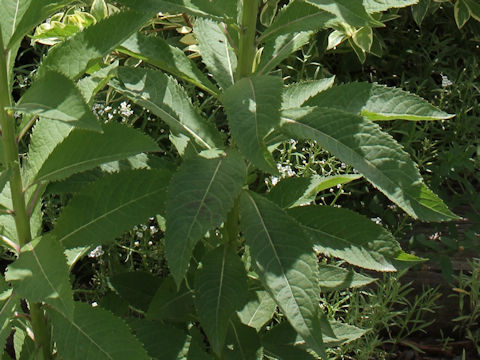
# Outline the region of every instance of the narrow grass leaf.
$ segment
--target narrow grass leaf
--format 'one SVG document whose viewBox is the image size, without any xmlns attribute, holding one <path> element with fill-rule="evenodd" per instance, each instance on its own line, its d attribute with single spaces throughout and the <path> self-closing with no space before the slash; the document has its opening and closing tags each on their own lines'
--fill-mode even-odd
<svg viewBox="0 0 480 360">
<path fill-rule="evenodd" d="M 132 128 L 116 123 L 109 123 L 102 127 L 103 133 L 95 133 L 90 131 L 78 130 L 73 131 L 65 140 L 56 147 L 40 168 L 35 178 L 34 182 L 46 182 L 60 180 L 64 179 L 76 173 L 82 172 L 96 167 L 101 164 L 126 158 L 144 152 L 159 151 L 159 147 L 152 139 L 140 132 Z"/>
<path fill-rule="evenodd" d="M 221 246 L 206 254 L 202 259 L 202 267 L 197 273 L 195 281 L 195 302 L 201 324 L 215 353 L 221 357 L 230 321 L 236 310 L 239 310 L 244 304 L 247 298 L 247 278 L 244 266 L 240 258 L 233 249 L 227 246 Z"/>
<path fill-rule="evenodd" d="M 197 66 L 183 51 L 176 47 L 170 45 L 163 39 L 159 37 L 146 36 L 140 33 L 136 33 L 122 43 L 119 49 L 121 52 L 142 60 L 193 84 L 203 90 L 213 95 L 217 95 L 219 91 L 217 87 L 211 82 Z"/>
<path fill-rule="evenodd" d="M 22 297 L 34 302 L 40 302 L 44 301 L 54 307 L 67 318 L 72 318 L 74 310 L 73 293 L 69 279 L 69 272 L 64 254 L 64 250 L 57 240 L 50 236 L 45 236 L 36 239 L 24 246 L 17 260 L 8 266 L 5 277 L 7 281 L 11 283 L 14 291 Z"/>
<path fill-rule="evenodd" d="M 92 60 L 100 58 L 106 55 L 130 36 L 142 26 L 153 14 L 140 14 L 133 11 L 124 11 L 113 15 L 89 27 L 56 46 L 50 50 L 47 56 L 43 61 L 38 70 L 39 74 L 43 74 L 48 70 L 53 70 L 61 72 L 67 77 L 75 79 L 82 75 Z"/>
<path fill-rule="evenodd" d="M 232 207 L 236 198 L 245 182 L 246 172 L 245 164 L 239 155 L 231 151 L 226 157 L 207 159 L 198 157 L 185 161 L 174 176 L 168 189 L 168 194 L 166 218 L 166 244 L 167 258 L 171 273 L 179 286 L 188 268 L 193 249 L 198 241 L 212 228 L 220 225 L 226 218 L 227 214 Z"/>
<path fill-rule="evenodd" d="M 382 132 L 379 126 L 367 119 L 342 111 L 324 108 L 303 108 L 285 111 L 283 115 L 284 122 L 282 127 L 286 133 L 295 138 L 316 140 L 322 147 L 343 161 L 350 164 L 364 176 L 390 199 L 411 216 L 426 221 L 445 221 L 459 218 L 449 210 L 440 198 L 427 188 L 415 164 L 404 150 L 389 134 Z"/>
<path fill-rule="evenodd" d="M 257 290 L 251 289 L 248 293 L 248 298 L 247 302 L 241 310 L 236 312 L 242 323 L 259 331 L 267 322 L 271 320 L 276 309 L 276 304 L 274 299 L 264 290 Z"/>
<path fill-rule="evenodd" d="M 27 114 L 34 114 L 42 117 L 46 119 L 61 121 L 74 127 L 97 131 L 101 131 L 100 124 L 85 101 L 80 91 L 76 86 L 74 82 L 63 75 L 53 71 L 49 71 L 43 76 L 36 80 L 16 104 L 14 109 L 19 112 Z"/>
<path fill-rule="evenodd" d="M 68 318 L 53 309 L 49 309 L 48 313 L 53 326 L 53 334 L 59 356 L 64 359 L 79 360 L 83 360 L 87 357 L 90 360 L 102 360 L 106 359 L 119 360 L 148 360 L 149 358 L 146 352 L 139 341 L 133 336 L 124 321 L 107 311 L 100 308 L 94 308 L 90 305 L 85 303 L 76 302 L 73 320 Z"/>
<path fill-rule="evenodd" d="M 390 120 L 399 119 L 415 121 L 426 120 L 439 120 L 451 118 L 455 115 L 445 113 L 418 96 L 397 88 L 388 87 L 374 83 L 364 83 L 349 83 L 333 87 L 319 94 L 307 102 L 306 105 L 333 108 L 359 115 L 363 115 L 371 120 Z"/>
<path fill-rule="evenodd" d="M 193 31 L 198 43 L 200 53 L 203 61 L 221 88 L 226 89 L 234 84 L 237 64 L 237 58 L 226 34 L 222 24 L 206 19 L 197 19 Z"/>
<path fill-rule="evenodd" d="M 132 170 L 108 175 L 93 183 L 80 192 L 76 194 L 60 214 L 53 232 L 66 249 L 104 244 L 109 243 L 135 225 L 143 222 L 150 217 L 163 211 L 166 195 L 166 189 L 171 176 L 171 172 L 164 170 Z"/>
<path fill-rule="evenodd" d="M 347 269 L 336 266 L 331 265 L 319 264 L 319 270 L 320 286 L 323 291 L 334 291 L 364 286 L 373 282 L 376 279 L 357 273 L 351 269 L 347 270 Z"/>
<path fill-rule="evenodd" d="M 239 81 L 225 92 L 222 98 L 224 104 L 232 134 L 239 148 L 243 155 L 257 166 L 266 171 L 276 173 L 277 171 L 275 161 L 265 145 L 265 137 L 274 127 L 278 126 L 280 119 L 280 114 L 282 83 L 281 77 L 267 76 L 245 78 Z"/>
<path fill-rule="evenodd" d="M 311 239 L 315 250 L 327 256 L 338 257 L 353 265 L 376 271 L 395 271 L 395 267 L 391 263 L 391 259 L 401 252 L 401 248 L 388 231 L 367 218 L 347 209 L 325 206 L 310 205 L 303 207 L 298 207 L 288 210 L 289 214 L 300 222 Z"/>
<path fill-rule="evenodd" d="M 318 80 L 305 81 L 294 83 L 285 87 L 282 94 L 282 101 L 281 108 L 284 109 L 300 107 L 308 100 L 312 97 L 326 90 L 332 86 L 335 78 L 333 75 L 332 77 Z"/>
<path fill-rule="evenodd" d="M 193 106 L 184 90 L 176 81 L 159 71 L 147 69 L 122 67 L 118 69 L 118 80 L 110 81 L 113 88 L 129 98 L 136 103 L 146 108 L 166 122 L 173 134 L 178 135 L 182 134 L 193 140 L 199 149 L 203 149 L 220 148 L 222 144 L 220 135 L 213 125 L 201 117 Z"/>
<path fill-rule="evenodd" d="M 273 203 L 266 199 L 251 192 L 243 192 L 240 201 L 241 228 L 249 248 L 253 263 L 261 281 L 295 330 L 302 336 L 310 347 L 319 354 L 323 355 L 324 351 L 321 326 L 319 319 L 319 293 L 317 260 L 312 250 L 311 244 L 296 221 Z"/>
</svg>

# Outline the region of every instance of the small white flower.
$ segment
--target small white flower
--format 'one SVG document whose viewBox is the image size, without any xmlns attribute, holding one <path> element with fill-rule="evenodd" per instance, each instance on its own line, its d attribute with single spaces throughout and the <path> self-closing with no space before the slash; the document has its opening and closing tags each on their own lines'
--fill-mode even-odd
<svg viewBox="0 0 480 360">
<path fill-rule="evenodd" d="M 442 75 L 442 87 L 445 87 L 443 88 L 453 85 L 452 81 L 450 81 L 446 75 Z"/>
<path fill-rule="evenodd" d="M 376 218 L 371 218 L 372 222 L 373 220 L 377 225 L 381 225 L 382 223 L 382 219 L 379 217 L 374 217 Z"/>
<path fill-rule="evenodd" d="M 88 254 L 88 257 L 91 258 L 97 258 L 103 255 L 104 254 L 104 250 L 103 250 L 101 245 L 99 246 L 98 246 Z"/>
<path fill-rule="evenodd" d="M 135 241 L 134 244 L 135 247 L 139 247 L 140 245 L 139 241 Z"/>
<path fill-rule="evenodd" d="M 91 306 L 93 307 L 97 307 L 98 305 L 98 303 L 96 302 L 92 302 Z"/>
</svg>

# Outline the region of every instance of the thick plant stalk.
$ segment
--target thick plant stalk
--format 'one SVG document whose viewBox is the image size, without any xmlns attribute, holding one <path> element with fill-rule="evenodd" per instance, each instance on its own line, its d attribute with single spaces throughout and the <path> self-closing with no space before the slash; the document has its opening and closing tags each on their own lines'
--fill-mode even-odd
<svg viewBox="0 0 480 360">
<path fill-rule="evenodd" d="M 238 79 L 252 75 L 254 61 L 256 52 L 255 41 L 256 27 L 258 12 L 258 0 L 243 0 L 242 13 L 242 20 L 240 34 L 240 40 L 238 60 L 237 75 Z"/>
<path fill-rule="evenodd" d="M 12 202 L 19 245 L 21 247 L 31 241 L 31 232 L 29 219 L 27 212 L 20 168 L 20 162 L 18 152 L 18 145 L 16 140 L 15 125 L 15 120 L 13 116 L 13 111 L 7 109 L 12 106 L 11 95 L 9 91 L 8 80 L 9 79 L 6 61 L 6 52 L 4 48 L 2 33 L 0 27 L 0 124 L 2 131 L 2 139 L 6 166 L 11 169 L 10 185 Z M 36 343 L 42 354 L 44 360 L 51 359 L 50 342 L 50 338 L 43 311 L 40 303 L 30 303 L 30 309 L 31 321 Z"/>
</svg>

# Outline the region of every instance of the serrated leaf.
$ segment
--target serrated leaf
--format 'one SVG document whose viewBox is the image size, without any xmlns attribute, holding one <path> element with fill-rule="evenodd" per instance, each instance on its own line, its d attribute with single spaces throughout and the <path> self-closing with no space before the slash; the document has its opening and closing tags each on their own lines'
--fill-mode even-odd
<svg viewBox="0 0 480 360">
<path fill-rule="evenodd" d="M 159 151 L 159 147 L 153 140 L 137 130 L 115 123 L 109 123 L 102 127 L 103 133 L 94 133 L 89 131 L 77 130 L 73 131 L 65 140 L 56 147 L 40 168 L 34 180 L 36 182 L 46 182 L 64 179 L 76 173 L 92 169 L 101 164 L 126 158 L 133 155 L 144 152 Z"/>
<path fill-rule="evenodd" d="M 202 259 L 202 268 L 197 272 L 195 282 L 195 302 L 201 325 L 205 332 L 214 351 L 217 355 L 221 356 L 223 349 L 230 321 L 235 311 L 240 309 L 244 304 L 247 298 L 247 276 L 242 262 L 233 249 L 227 246 L 221 246 L 206 254 Z"/>
<path fill-rule="evenodd" d="M 63 248 L 55 239 L 49 236 L 36 239 L 27 244 L 22 248 L 18 259 L 8 266 L 5 279 L 12 284 L 14 291 L 22 297 L 34 302 L 40 302 L 44 301 L 54 307 L 66 317 L 72 318 L 74 310 L 73 293 L 69 279 L 69 270 L 67 266 Z"/>
<path fill-rule="evenodd" d="M 119 51 L 149 63 L 157 67 L 193 84 L 203 90 L 213 95 L 217 95 L 219 90 L 199 69 L 193 61 L 189 59 L 183 51 L 176 47 L 170 45 L 163 39 L 159 37 L 148 37 L 140 33 L 136 33 L 120 45 Z"/>
<path fill-rule="evenodd" d="M 193 296 L 194 291 L 192 289 L 188 289 L 183 282 L 178 291 L 173 276 L 169 276 L 161 283 L 152 300 L 146 315 L 148 319 L 167 321 L 179 321 L 183 322 L 192 317 L 195 311 L 194 307 Z"/>
<path fill-rule="evenodd" d="M 143 319 L 131 319 L 129 324 L 139 341 L 143 343 L 146 350 L 151 358 L 161 360 L 171 360 L 186 359 L 187 354 L 190 346 L 190 336 L 184 331 L 179 329 L 157 321 L 151 321 Z"/>
<path fill-rule="evenodd" d="M 264 290 L 259 290 L 251 289 L 248 293 L 248 301 L 241 310 L 237 311 L 237 314 L 243 324 L 254 328 L 258 331 L 269 321 L 271 320 L 276 309 L 276 304 L 274 299 Z"/>
<path fill-rule="evenodd" d="M 367 119 L 338 110 L 323 108 L 303 108 L 296 110 L 288 110 L 283 113 L 283 130 L 294 138 L 315 140 L 325 149 L 343 161 L 350 164 L 364 176 L 390 199 L 411 216 L 426 221 L 440 221 L 458 219 L 433 192 L 426 187 L 415 164 L 399 144 L 389 135 L 381 131 L 380 127 Z"/>
<path fill-rule="evenodd" d="M 57 72 L 49 71 L 44 76 L 37 79 L 25 93 L 15 106 L 14 110 L 27 114 L 33 114 L 38 115 L 46 119 L 60 121 L 75 127 L 97 131 L 101 131 L 100 125 L 96 118 L 86 103 L 79 90 L 71 80 Z"/>
<path fill-rule="evenodd" d="M 282 82 L 281 78 L 272 76 L 256 76 L 249 78 L 245 78 L 239 81 L 225 92 L 222 99 L 224 104 L 232 134 L 241 152 L 251 161 L 263 170 L 276 173 L 277 171 L 275 163 L 265 144 L 264 139 L 267 134 L 275 127 L 279 124 L 280 118 L 279 110 L 281 105 L 281 100 Z"/>
<path fill-rule="evenodd" d="M 325 255 L 340 258 L 353 265 L 376 271 L 395 271 L 395 267 L 391 264 L 390 260 L 401 252 L 401 248 L 388 231 L 367 218 L 347 209 L 324 206 L 310 205 L 312 206 L 298 207 L 288 210 L 290 215 L 300 222 L 311 239 L 315 249 Z"/>
<path fill-rule="evenodd" d="M 309 203 L 315 200 L 316 196 L 319 192 L 338 185 L 341 184 L 345 184 L 362 177 L 361 175 L 353 174 L 345 174 L 343 175 L 338 175 L 322 177 L 317 175 L 309 177 L 293 177 L 282 179 L 267 195 L 268 199 L 274 202 L 282 208 L 286 208 L 304 205 Z"/>
<path fill-rule="evenodd" d="M 375 83 L 349 83 L 333 87 L 319 94 L 313 98 L 307 101 L 306 105 L 310 106 L 329 107 L 359 115 L 363 115 L 371 120 L 388 120 L 399 119 L 416 121 L 423 120 L 438 120 L 452 118 L 454 115 L 448 114 L 438 109 L 423 99 L 415 95 L 397 88 L 391 88 Z"/>
<path fill-rule="evenodd" d="M 280 324 L 275 326 L 262 337 L 261 342 L 264 347 L 264 351 L 266 355 L 272 356 L 279 360 L 313 360 L 318 359 L 302 348 L 296 345 L 302 342 L 302 340 L 288 322 L 283 322 Z"/>
<path fill-rule="evenodd" d="M 429 7 L 431 2 L 431 0 L 419 0 L 417 4 L 411 7 L 412 15 L 414 20 L 419 27 L 423 21 L 423 20 L 428 12 Z"/>
<path fill-rule="evenodd" d="M 171 176 L 171 172 L 164 170 L 132 170 L 108 175 L 93 183 L 80 192 L 76 194 L 60 214 L 53 232 L 66 249 L 104 244 L 111 242 L 125 231 L 142 222 L 154 215 L 162 212 L 166 196 L 166 188 Z"/>
<path fill-rule="evenodd" d="M 159 71 L 137 68 L 138 69 L 122 67 L 118 69 L 118 81 L 112 81 L 111 84 L 115 89 L 138 104 L 147 108 L 166 122 L 174 135 L 182 134 L 193 140 L 200 149 L 221 148 L 221 143 L 220 136 L 214 126 L 201 117 L 194 108 L 184 90 L 179 84 Z"/>
<path fill-rule="evenodd" d="M 469 19 L 471 15 L 470 10 L 467 4 L 464 0 L 458 0 L 455 2 L 454 9 L 454 15 L 456 23 L 458 28 L 461 29 Z"/>
<path fill-rule="evenodd" d="M 75 360 L 83 360 L 87 358 L 90 360 L 102 360 L 106 359 L 119 360 L 143 359 L 148 360 L 149 358 L 139 341 L 131 334 L 127 326 L 123 321 L 107 311 L 99 308 L 93 308 L 88 304 L 76 302 L 73 320 L 68 318 L 53 309 L 47 310 L 53 326 L 53 333 L 58 354 L 61 358 Z"/>
<path fill-rule="evenodd" d="M 294 328 L 307 342 L 310 347 L 319 354 L 323 355 L 324 351 L 319 313 L 318 298 L 319 294 L 317 261 L 310 244 L 298 223 L 276 205 L 268 200 L 251 192 L 243 192 L 240 199 L 241 230 L 244 235 L 252 257 L 252 261 L 263 285 L 274 299 L 281 310 Z"/>
<path fill-rule="evenodd" d="M 234 84 L 237 65 L 237 58 L 221 24 L 207 19 L 197 19 L 193 30 L 198 43 L 200 53 L 203 61 L 218 83 L 224 90 Z"/>
<path fill-rule="evenodd" d="M 294 1 L 283 7 L 278 13 L 273 22 L 259 37 L 258 42 L 262 43 L 273 36 L 277 37 L 281 35 L 289 34 L 306 31 L 316 31 L 326 26 L 330 20 L 331 20 L 335 17 L 329 13 L 322 10 L 315 6 L 302 1 Z"/>
<path fill-rule="evenodd" d="M 384 26 L 382 23 L 376 20 L 368 14 L 364 6 L 361 1 L 341 0 L 305 0 L 306 2 L 316 6 L 323 10 L 328 12 L 336 16 L 336 21 L 346 23 L 354 27 L 371 26 Z"/>
<path fill-rule="evenodd" d="M 314 32 L 310 31 L 302 31 L 304 32 L 299 32 L 281 35 L 277 36 L 266 41 L 264 49 L 261 57 L 261 61 L 257 68 L 256 73 L 260 75 L 266 74 L 275 68 L 284 59 L 294 52 L 298 50 L 303 46 L 308 43 Z"/>
<path fill-rule="evenodd" d="M 392 8 L 400 8 L 410 6 L 418 3 L 419 0 L 363 0 L 363 5 L 368 13 L 376 13 L 385 11 Z"/>
<path fill-rule="evenodd" d="M 325 337 L 325 344 L 329 347 L 333 347 L 348 343 L 357 339 L 364 335 L 368 331 L 354 326 L 337 321 L 331 321 L 330 324 L 332 328 L 336 338 L 329 337 L 327 334 Z"/>
<path fill-rule="evenodd" d="M 246 173 L 245 163 L 236 152 L 231 152 L 225 157 L 209 159 L 197 157 L 185 161 L 172 179 L 168 192 L 166 219 L 166 244 L 167 258 L 170 270 L 179 286 L 188 268 L 193 249 L 198 241 L 212 228 L 220 225 L 225 219 L 245 181 Z"/>
<path fill-rule="evenodd" d="M 225 358 L 227 360 L 263 360 L 263 353 L 260 341 L 260 337 L 254 329 L 241 323 L 237 319 L 231 320 L 227 335 L 226 343 Z"/>
<path fill-rule="evenodd" d="M 92 60 L 103 57 L 128 38 L 133 33 L 141 27 L 153 14 L 140 14 L 133 11 L 124 11 L 113 15 L 87 28 L 51 49 L 38 70 L 39 74 L 42 74 L 49 70 L 54 70 L 62 73 L 67 77 L 75 79 L 82 75 Z"/>
<path fill-rule="evenodd" d="M 155 277 L 150 273 L 139 271 L 127 272 L 116 274 L 109 278 L 109 283 L 114 290 L 133 307 L 146 312 L 160 284 L 159 279 Z"/>
<path fill-rule="evenodd" d="M 319 272 L 320 286 L 323 291 L 332 291 L 341 290 L 349 288 L 361 287 L 368 284 L 372 283 L 376 279 L 355 272 L 352 269 L 348 270 L 337 266 L 320 264 L 319 267 Z"/>
<path fill-rule="evenodd" d="M 92 103 L 93 99 L 97 92 L 103 88 L 114 75 L 114 73 L 119 64 L 117 60 L 109 65 L 104 67 L 90 75 L 83 78 L 77 82 L 77 86 L 87 103 Z"/>
<path fill-rule="evenodd" d="M 308 100 L 321 92 L 326 90 L 332 86 L 335 78 L 335 76 L 331 76 L 333 77 L 317 80 L 305 81 L 294 83 L 285 87 L 282 94 L 282 103 L 281 108 L 284 109 L 299 107 L 301 106 Z"/>
<path fill-rule="evenodd" d="M 13 342 L 13 346 L 15 354 L 15 360 L 34 360 L 37 353 L 36 345 L 25 329 L 18 326 L 15 326 L 12 330 L 14 331 Z M 7 360 L 11 360 L 10 356 Z"/>
</svg>

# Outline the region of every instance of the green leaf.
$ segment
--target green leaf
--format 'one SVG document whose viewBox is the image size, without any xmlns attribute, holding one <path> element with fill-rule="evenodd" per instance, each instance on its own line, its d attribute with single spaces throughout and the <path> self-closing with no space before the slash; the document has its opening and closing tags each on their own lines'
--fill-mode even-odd
<svg viewBox="0 0 480 360">
<path fill-rule="evenodd" d="M 3 276 L 0 276 L 0 347 L 5 348 L 5 344 L 8 338 L 11 334 L 12 328 L 12 320 L 16 311 L 20 305 L 20 302 L 18 297 L 8 285 L 4 280 Z"/>
<path fill-rule="evenodd" d="M 419 0 L 363 0 L 363 5 L 368 13 L 376 13 L 385 11 L 392 8 L 400 8 L 409 6 L 417 4 Z"/>
<path fill-rule="evenodd" d="M 137 130 L 115 123 L 110 123 L 103 126 L 103 133 L 95 133 L 83 130 L 75 130 L 61 143 L 56 147 L 40 168 L 35 178 L 35 182 L 46 182 L 64 179 L 76 173 L 92 169 L 101 164 L 126 158 L 142 152 L 159 151 L 159 147 L 153 140 Z"/>
<path fill-rule="evenodd" d="M 275 17 L 276 13 L 277 13 L 279 0 L 266 0 L 260 13 L 260 21 L 262 25 L 266 26 L 270 26 Z"/>
<path fill-rule="evenodd" d="M 480 21 L 480 6 L 478 3 L 478 2 L 471 0 L 464 0 L 466 4 L 467 5 L 471 16 L 478 21 Z"/>
<path fill-rule="evenodd" d="M 195 284 L 195 302 L 201 324 L 215 353 L 221 357 L 229 324 L 232 315 L 244 305 L 247 297 L 247 278 L 244 266 L 240 258 L 233 249 L 227 246 L 221 246 L 206 254 L 202 259 L 202 266 L 196 275 Z"/>
<path fill-rule="evenodd" d="M 171 360 L 186 359 L 186 358 L 190 344 L 190 336 L 184 331 L 157 321 L 151 321 L 143 319 L 131 319 L 129 324 L 139 341 L 143 343 L 150 357 L 154 359 L 163 360 Z"/>
<path fill-rule="evenodd" d="M 178 171 L 173 177 L 168 190 L 168 195 L 166 217 L 166 244 L 167 258 L 170 270 L 177 284 L 180 284 L 188 268 L 193 249 L 198 241 L 212 228 L 220 225 L 225 219 L 245 181 L 246 173 L 245 163 L 236 152 L 231 152 L 225 157 L 207 159 L 199 157 L 193 158 L 184 162 Z"/>
<path fill-rule="evenodd" d="M 294 1 L 283 7 L 278 13 L 273 22 L 259 37 L 258 42 L 262 43 L 273 36 L 277 37 L 283 35 L 306 31 L 316 31 L 326 26 L 328 22 L 334 18 L 331 14 L 322 10 L 315 6 L 302 1 Z"/>
<path fill-rule="evenodd" d="M 108 17 L 109 13 L 107 4 L 106 4 L 105 0 L 93 0 L 93 2 L 90 9 L 90 13 L 95 17 L 97 21 L 99 21 L 107 17 Z"/>
<path fill-rule="evenodd" d="M 455 2 L 454 9 L 454 15 L 456 23 L 458 28 L 461 29 L 469 19 L 471 15 L 470 10 L 467 4 L 464 0 L 458 0 Z"/>
<path fill-rule="evenodd" d="M 118 69 L 118 81 L 111 81 L 113 88 L 129 98 L 136 103 L 146 108 L 166 122 L 174 135 L 182 134 L 193 140 L 202 149 L 221 148 L 221 142 L 220 135 L 213 125 L 201 117 L 194 108 L 184 90 L 178 83 L 161 72 L 148 69 L 122 67 Z"/>
<path fill-rule="evenodd" d="M 372 120 L 388 120 L 399 119 L 416 121 L 423 120 L 438 120 L 452 118 L 454 115 L 448 114 L 438 109 L 423 99 L 415 95 L 397 88 L 391 88 L 374 83 L 349 83 L 333 87 L 317 95 L 305 104 L 309 106 L 329 107 L 359 115 L 362 115 Z"/>
<path fill-rule="evenodd" d="M 43 74 L 48 70 L 53 70 L 61 72 L 67 77 L 75 79 L 82 75 L 88 67 L 91 61 L 105 56 L 117 46 L 123 42 L 133 33 L 141 27 L 153 14 L 139 14 L 133 11 L 126 11 L 114 14 L 107 18 L 89 27 L 51 49 L 38 70 L 39 74 Z"/>
<path fill-rule="evenodd" d="M 234 84 L 237 65 L 237 57 L 225 33 L 225 30 L 221 24 L 207 19 L 197 19 L 193 31 L 198 43 L 200 53 L 203 61 L 215 79 L 222 88 L 226 89 Z"/>
<path fill-rule="evenodd" d="M 282 322 L 281 324 L 277 325 L 270 330 L 262 337 L 261 342 L 264 347 L 265 354 L 274 357 L 279 360 L 314 360 L 319 359 L 297 345 L 302 340 L 291 326 L 286 322 Z"/>
<path fill-rule="evenodd" d="M 308 43 L 311 37 L 315 33 L 312 31 L 304 31 L 302 32 L 298 32 L 276 36 L 275 38 L 270 39 L 265 43 L 265 47 L 262 53 L 261 61 L 257 68 L 256 73 L 260 75 L 266 74 L 273 69 L 292 53 L 298 50 L 303 46 Z"/>
<path fill-rule="evenodd" d="M 11 175 L 12 172 L 10 168 L 8 168 L 0 173 L 0 193 L 2 192 L 8 182 L 9 182 Z"/>
<path fill-rule="evenodd" d="M 430 6 L 431 0 L 419 0 L 417 4 L 411 7 L 412 15 L 414 20 L 419 27 L 423 21 L 423 20 L 428 12 L 428 10 Z"/>
<path fill-rule="evenodd" d="M 243 324 L 255 328 L 258 332 L 267 322 L 271 320 L 276 309 L 276 304 L 274 299 L 264 290 L 259 290 L 251 289 L 248 293 L 248 301 L 241 310 L 237 311 L 238 316 Z"/>
<path fill-rule="evenodd" d="M 357 273 L 352 270 L 348 270 L 337 266 L 320 264 L 319 269 L 320 286 L 323 291 L 334 291 L 341 290 L 349 288 L 361 287 L 365 285 L 369 284 L 376 280 L 376 279 Z"/>
<path fill-rule="evenodd" d="M 69 271 L 67 266 L 63 248 L 55 239 L 49 236 L 36 239 L 25 245 L 22 249 L 18 259 L 8 266 L 6 274 L 6 280 L 12 283 L 13 290 L 22 297 L 34 302 L 40 302 L 44 301 L 54 307 L 66 317 L 72 318 L 74 310 L 73 293 L 69 279 Z"/>
<path fill-rule="evenodd" d="M 336 22 L 344 22 L 354 27 L 371 26 L 384 26 L 382 23 L 376 20 L 368 14 L 364 6 L 360 1 L 342 0 L 305 0 L 306 2 L 316 6 L 321 9 L 330 13 L 336 16 Z"/>
<path fill-rule="evenodd" d="M 172 276 L 168 276 L 161 284 L 155 294 L 150 304 L 147 314 L 147 319 L 167 321 L 177 321 L 184 322 L 192 318 L 195 311 L 193 299 L 193 290 L 187 288 L 183 282 L 178 291 L 174 280 Z"/>
<path fill-rule="evenodd" d="M 308 100 L 321 92 L 326 90 L 332 86 L 335 78 L 333 75 L 332 77 L 316 80 L 305 81 L 294 83 L 285 87 L 282 94 L 282 103 L 281 108 L 284 109 L 300 107 L 302 105 Z"/>
<path fill-rule="evenodd" d="M 117 60 L 107 66 L 102 68 L 91 75 L 83 78 L 77 82 L 77 86 L 82 94 L 84 98 L 89 104 L 93 102 L 94 97 L 104 86 L 108 84 L 109 80 L 114 76 L 114 73 L 119 64 Z"/>
<path fill-rule="evenodd" d="M 37 79 L 25 93 L 16 105 L 14 110 L 28 114 L 35 114 L 47 119 L 60 121 L 69 124 L 70 126 L 97 131 L 101 131 L 101 127 L 96 118 L 89 108 L 79 90 L 71 80 L 64 76 L 54 71 L 49 71 L 44 76 Z"/>
<path fill-rule="evenodd" d="M 13 341 L 13 345 L 15 353 L 15 360 L 33 360 L 37 355 L 37 349 L 35 343 L 24 328 L 22 323 L 22 327 L 16 326 L 12 329 L 14 332 Z M 11 360 L 10 356 L 8 359 Z"/>
<path fill-rule="evenodd" d="M 371 27 L 363 27 L 359 29 L 352 35 L 352 39 L 358 47 L 360 47 L 363 51 L 368 52 L 370 51 L 373 41 L 373 32 Z"/>
<path fill-rule="evenodd" d="M 83 360 L 87 357 L 90 360 L 101 360 L 105 359 L 124 360 L 129 360 L 133 359 L 137 360 L 148 360 L 149 358 L 139 342 L 130 332 L 128 327 L 121 319 L 116 317 L 107 311 L 99 308 L 93 308 L 88 304 L 76 302 L 73 320 L 68 318 L 53 309 L 49 309 L 48 313 L 50 317 L 53 327 L 53 334 L 59 356 L 64 359 L 75 360 Z"/>
<path fill-rule="evenodd" d="M 114 290 L 133 307 L 146 312 L 159 286 L 160 281 L 150 273 L 139 271 L 127 272 L 116 274 L 109 278 L 109 283 Z"/>
<path fill-rule="evenodd" d="M 193 61 L 189 59 L 181 49 L 170 45 L 163 39 L 159 37 L 146 36 L 140 33 L 136 33 L 124 42 L 119 49 L 121 52 L 149 63 L 157 67 L 193 84 L 203 90 L 213 95 L 218 95 L 218 89 L 199 69 Z"/>
<path fill-rule="evenodd" d="M 302 224 L 306 232 L 310 237 L 316 250 L 327 256 L 337 257 L 344 260 L 353 265 L 376 271 L 395 271 L 395 267 L 391 264 L 390 260 L 401 252 L 401 248 L 388 231 L 367 218 L 350 210 L 335 207 L 310 205 L 312 206 L 298 207 L 288 210 L 289 214 Z"/>
<path fill-rule="evenodd" d="M 364 118 L 337 110 L 324 108 L 305 108 L 283 112 L 284 123 L 282 127 L 291 137 L 316 140 L 322 147 L 343 161 L 352 165 L 376 187 L 411 216 L 426 221 L 439 221 L 458 219 L 433 192 L 425 186 L 418 170 L 414 163 L 400 145 L 389 135 L 381 131 L 378 125 Z"/>
<path fill-rule="evenodd" d="M 170 172 L 163 170 L 131 170 L 107 175 L 84 189 L 73 197 L 60 215 L 53 232 L 66 249 L 85 246 L 104 244 L 111 242 L 116 237 L 135 225 L 143 222 L 148 218 L 162 211 L 166 196 L 166 188 L 171 176 Z"/>
<path fill-rule="evenodd" d="M 0 13 L 0 24 L 2 32 L 2 42 L 6 48 L 10 41 L 10 40 L 23 16 L 31 4 L 32 0 L 0 0 L 0 7 L 2 10 Z M 33 24 L 30 30 L 36 25 Z"/>
<path fill-rule="evenodd" d="M 226 341 L 225 360 L 263 360 L 263 353 L 259 337 L 256 331 L 252 328 L 241 323 L 237 320 L 231 320 L 227 335 Z"/>
<path fill-rule="evenodd" d="M 306 341 L 310 347 L 320 355 L 324 353 L 318 303 L 319 293 L 317 260 L 312 251 L 311 244 L 304 235 L 302 229 L 293 218 L 289 216 L 275 204 L 262 197 L 251 192 L 243 192 L 240 201 L 241 228 L 251 253 L 253 263 L 261 281 L 291 324 L 295 329 Z"/>
<path fill-rule="evenodd" d="M 268 199 L 274 202 L 282 208 L 286 208 L 304 205 L 309 203 L 315 200 L 316 196 L 319 192 L 338 185 L 348 183 L 362 177 L 361 175 L 351 174 L 346 174 L 342 175 L 338 175 L 323 177 L 316 175 L 309 177 L 292 177 L 283 179 L 274 187 L 270 191 L 267 195 Z"/>
<path fill-rule="evenodd" d="M 325 344 L 329 347 L 334 347 L 342 345 L 358 339 L 368 331 L 357 327 L 337 321 L 334 321 L 329 323 L 332 328 L 335 335 L 335 339 L 327 335 L 325 337 Z"/>
<path fill-rule="evenodd" d="M 255 77 L 249 78 L 244 78 L 231 87 L 224 93 L 223 100 L 232 134 L 240 150 L 249 160 L 262 169 L 269 172 L 277 172 L 275 161 L 265 145 L 264 138 L 271 130 L 279 124 L 280 118 L 279 111 L 281 104 L 282 79 L 279 77 L 269 76 Z"/>
</svg>

